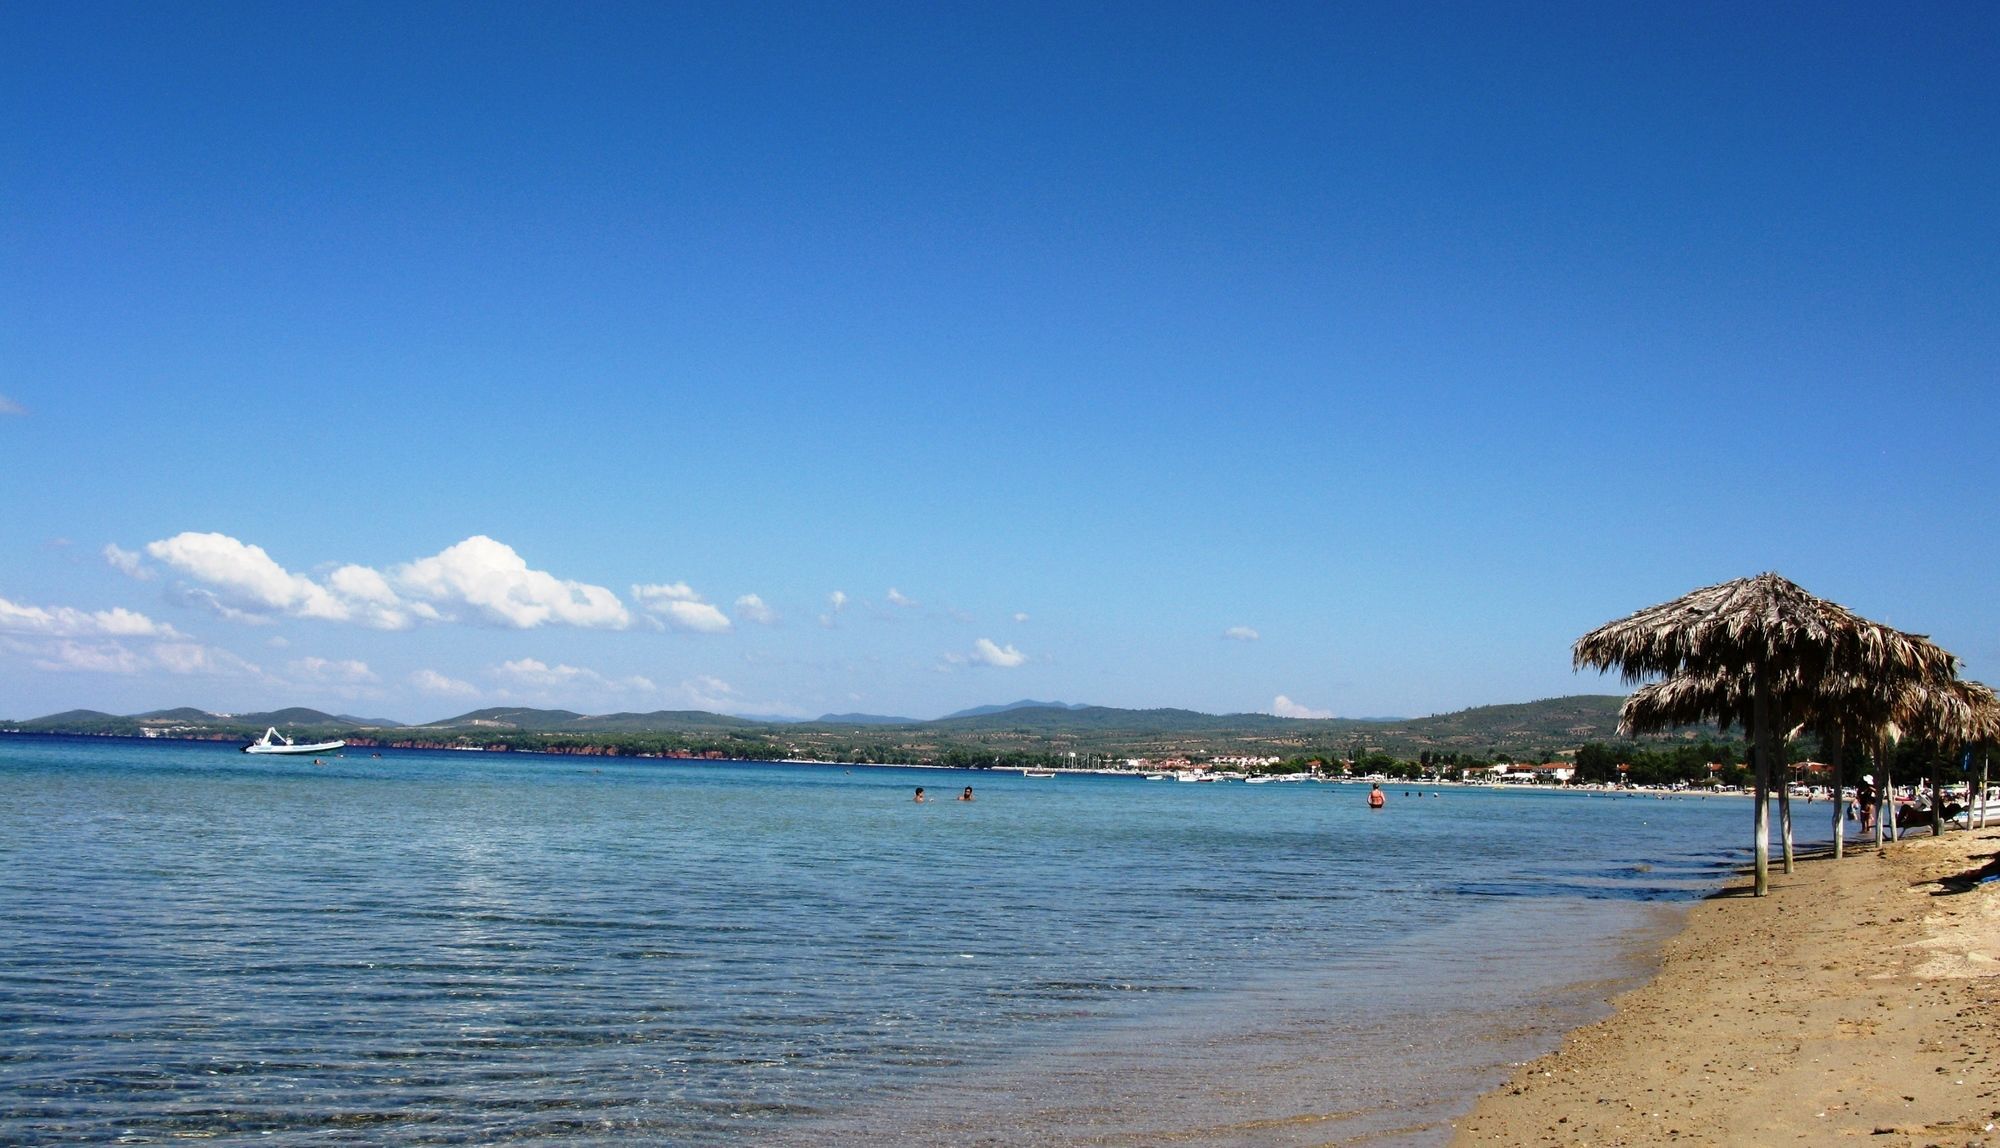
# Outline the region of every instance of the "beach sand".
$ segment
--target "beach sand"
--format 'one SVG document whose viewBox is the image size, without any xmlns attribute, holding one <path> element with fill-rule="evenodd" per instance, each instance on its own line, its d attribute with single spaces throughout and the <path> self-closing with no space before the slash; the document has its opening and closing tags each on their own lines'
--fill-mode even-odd
<svg viewBox="0 0 2000 1148">
<path fill-rule="evenodd" d="M 1889 843 L 1878 856 L 1870 847 L 1841 860 L 1807 859 L 1785 876 L 1774 858 L 1770 896 L 1751 898 L 1747 879 L 1691 910 L 1685 929 L 1666 944 L 1657 977 L 1617 999 L 1612 1016 L 1571 1033 L 1557 1051 L 1520 1067 L 1508 1085 L 1485 1096 L 1456 1125 L 1453 1146 L 1767 1145 L 2000 1146 L 2000 884 L 1938 883 L 1990 864 L 2000 852 L 2000 827 Z"/>
</svg>

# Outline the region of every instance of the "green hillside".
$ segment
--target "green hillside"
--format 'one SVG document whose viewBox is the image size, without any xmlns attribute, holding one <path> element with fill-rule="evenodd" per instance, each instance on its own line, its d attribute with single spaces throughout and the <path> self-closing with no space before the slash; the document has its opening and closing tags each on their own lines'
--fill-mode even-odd
<svg viewBox="0 0 2000 1148">
<path fill-rule="evenodd" d="M 342 737 L 359 745 L 460 746 L 574 752 L 965 764 L 1045 762 L 1106 764 L 1133 758 L 1244 756 L 1337 759 L 1368 754 L 1466 758 L 1541 757 L 1573 750 L 1586 743 L 1616 741 L 1619 696 L 1581 695 L 1483 707 L 1407 720 L 1282 718 L 1266 714 L 1208 714 L 1190 710 L 1032 705 L 933 720 L 880 724 L 835 720 L 779 724 L 692 710 L 585 715 L 563 710 L 495 706 L 420 726 L 377 726 L 303 707 L 225 716 L 185 707 L 124 717 L 83 709 L 7 725 L 19 731 L 227 738 L 256 736 L 268 726 L 319 737 Z M 1688 730 L 1646 740 L 1671 742 L 1713 731 Z"/>
</svg>

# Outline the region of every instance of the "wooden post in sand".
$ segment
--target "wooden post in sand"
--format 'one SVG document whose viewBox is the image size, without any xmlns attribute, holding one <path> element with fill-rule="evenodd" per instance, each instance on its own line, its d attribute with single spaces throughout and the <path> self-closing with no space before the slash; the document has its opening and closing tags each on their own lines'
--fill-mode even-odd
<svg viewBox="0 0 2000 1148">
<path fill-rule="evenodd" d="M 1889 740 L 1886 732 L 1878 735 L 1876 741 L 1875 764 L 1882 777 L 1882 781 L 1875 791 L 1874 844 L 1878 854 L 1883 844 L 1884 830 L 1882 814 L 1884 795 L 1889 792 L 1888 751 Z"/>
<path fill-rule="evenodd" d="M 1781 829 L 1783 871 L 1787 874 L 1794 873 L 1793 827 L 1790 800 L 1791 765 L 1781 757 L 1776 770 L 1778 781 L 1778 800 Z"/>
<path fill-rule="evenodd" d="M 1990 762 L 1990 754 L 1982 757 L 1980 776 L 1978 802 L 1978 828 L 1985 828 L 1989 803 L 1987 795 L 1988 779 L 1988 769 Z"/>
<path fill-rule="evenodd" d="M 1769 863 L 1769 795 L 1771 751 L 1777 740 L 1771 728 L 1770 689 L 1763 676 L 1759 675 L 1754 679 L 1752 711 L 1752 751 L 1754 759 L 1754 869 L 1753 896 L 1767 896 Z"/>
<path fill-rule="evenodd" d="M 1832 829 L 1833 857 L 1840 860 L 1844 854 L 1844 831 L 1845 814 L 1843 764 L 1843 741 L 1836 732 L 1827 739 L 1828 765 L 1833 778 L 1832 793 Z"/>
</svg>

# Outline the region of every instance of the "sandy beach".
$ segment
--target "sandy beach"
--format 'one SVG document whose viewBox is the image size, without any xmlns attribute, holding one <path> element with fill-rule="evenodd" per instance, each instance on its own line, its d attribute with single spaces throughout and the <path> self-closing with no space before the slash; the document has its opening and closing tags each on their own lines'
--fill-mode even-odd
<svg viewBox="0 0 2000 1148">
<path fill-rule="evenodd" d="M 1841 860 L 1805 859 L 1787 876 L 1774 863 L 1770 896 L 1750 898 L 1747 878 L 1691 910 L 1685 929 L 1666 944 L 1657 976 L 1616 1000 L 1613 1015 L 1570 1034 L 1557 1051 L 1520 1067 L 1508 1085 L 1482 1098 L 1457 1124 L 1453 1145 L 1743 1145 L 2000 1146 L 2000 889 L 1953 879 L 1999 863 L 2000 827 L 1888 843 L 1879 855 L 1868 847 Z"/>
</svg>

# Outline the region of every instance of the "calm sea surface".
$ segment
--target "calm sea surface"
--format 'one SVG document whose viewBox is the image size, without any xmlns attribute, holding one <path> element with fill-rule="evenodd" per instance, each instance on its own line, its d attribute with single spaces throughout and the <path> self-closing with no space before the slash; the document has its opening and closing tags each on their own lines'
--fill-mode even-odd
<svg viewBox="0 0 2000 1148">
<path fill-rule="evenodd" d="M 1601 1006 L 1683 902 L 1715 888 L 1748 841 L 1748 802 L 1390 787 L 1385 811 L 1366 810 L 1363 785 L 1194 785 L 1126 779 L 768 764 L 686 764 L 490 754 L 392 752 L 310 761 L 247 757 L 226 745 L 0 737 L 0 1143 L 165 1142 L 191 1136 L 255 1144 L 602 1143 L 1302 1143 L 1439 1144 L 1471 1096 Z"/>
</svg>

